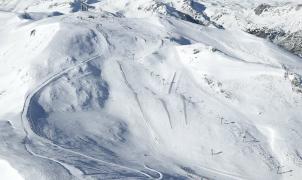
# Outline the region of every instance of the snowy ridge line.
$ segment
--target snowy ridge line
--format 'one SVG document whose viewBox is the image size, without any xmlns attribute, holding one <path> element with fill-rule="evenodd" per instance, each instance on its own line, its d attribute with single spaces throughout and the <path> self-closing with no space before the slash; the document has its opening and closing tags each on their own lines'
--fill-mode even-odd
<svg viewBox="0 0 302 180">
<path fill-rule="evenodd" d="M 31 122 L 32 122 L 31 116 L 30 105 L 32 101 L 32 98 L 44 88 L 52 82 L 56 80 L 69 71 L 84 64 L 96 59 L 102 57 L 101 55 L 96 55 L 92 57 L 82 61 L 75 65 L 64 69 L 61 71 L 51 76 L 35 88 L 27 95 L 24 104 L 21 114 L 21 122 L 26 135 L 25 140 L 24 138 L 25 149 L 31 154 L 37 157 L 44 158 L 55 162 L 58 163 L 63 166 L 63 165 L 56 160 L 53 159 L 45 156 L 40 155 L 36 156 L 36 154 L 29 151 L 26 145 L 29 144 L 29 135 L 36 137 L 43 142 L 48 143 L 53 146 L 66 152 L 68 152 L 72 154 L 78 155 L 91 160 L 106 164 L 112 166 L 118 167 L 124 169 L 138 173 L 143 175 L 150 179 L 153 179 L 149 174 L 142 172 L 139 170 L 121 165 L 109 162 L 92 157 L 69 149 L 67 149 L 59 145 L 55 144 L 50 140 L 42 137 L 35 133 L 33 130 Z M 70 174 L 70 171 L 64 166 L 68 171 Z"/>
<path fill-rule="evenodd" d="M 109 38 L 108 34 L 104 32 L 104 29 L 103 31 L 101 27 L 103 26 L 101 24 L 97 24 L 95 28 L 96 28 L 96 30 L 100 32 L 103 36 L 107 44 L 110 49 L 109 50 L 113 48 L 114 50 L 115 46 L 109 41 Z"/>
</svg>

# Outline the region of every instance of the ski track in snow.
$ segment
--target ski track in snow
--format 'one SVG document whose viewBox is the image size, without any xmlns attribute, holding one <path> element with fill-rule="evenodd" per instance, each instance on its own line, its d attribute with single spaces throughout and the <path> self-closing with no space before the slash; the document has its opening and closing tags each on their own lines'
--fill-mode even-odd
<svg viewBox="0 0 302 180">
<path fill-rule="evenodd" d="M 159 98 L 160 101 L 167 115 L 169 123 L 171 129 L 173 129 L 172 120 L 171 121 L 171 116 L 166 103 L 163 99 Z"/>
<path fill-rule="evenodd" d="M 123 78 L 126 85 L 132 93 L 139 108 L 141 112 L 142 116 L 146 123 L 145 123 L 147 127 L 147 129 L 149 129 L 151 135 L 155 141 L 156 142 L 158 142 L 159 139 L 151 125 L 151 124 L 150 120 L 146 117 L 145 113 L 141 105 L 138 95 L 135 91 L 134 89 L 128 81 L 126 75 L 124 71 L 121 63 L 117 61 L 119 67 Z"/>
</svg>

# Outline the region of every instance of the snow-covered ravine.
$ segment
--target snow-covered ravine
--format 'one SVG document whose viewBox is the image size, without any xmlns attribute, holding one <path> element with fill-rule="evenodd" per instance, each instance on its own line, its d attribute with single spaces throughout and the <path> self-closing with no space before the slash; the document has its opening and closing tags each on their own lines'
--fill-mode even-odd
<svg viewBox="0 0 302 180">
<path fill-rule="evenodd" d="M 35 180 L 104 179 L 204 179 L 299 180 L 302 176 L 302 111 L 302 59 L 265 40 L 236 29 L 224 29 L 210 23 L 206 26 L 192 22 L 178 14 L 169 15 L 161 12 L 179 12 L 148 0 L 145 4 L 138 1 L 116 2 L 106 1 L 88 1 L 96 8 L 88 12 L 77 12 L 77 4 L 53 1 L 35 1 L 22 2 L 16 1 L 1 1 L 0 20 L 3 24 L 0 29 L 0 154 L 23 179 Z M 155 7 L 155 11 L 150 13 L 147 7 Z M 8 179 L 1 175 L 0 169 L 0 179 Z M 26 7 L 27 14 L 21 10 Z"/>
</svg>

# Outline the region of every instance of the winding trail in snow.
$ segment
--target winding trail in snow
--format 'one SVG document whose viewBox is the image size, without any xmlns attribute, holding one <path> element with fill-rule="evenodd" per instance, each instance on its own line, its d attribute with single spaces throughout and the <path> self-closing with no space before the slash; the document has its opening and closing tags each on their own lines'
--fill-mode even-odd
<svg viewBox="0 0 302 180">
<path fill-rule="evenodd" d="M 26 134 L 26 136 L 24 142 L 27 151 L 34 156 L 50 160 L 60 164 L 62 166 L 71 174 L 69 170 L 62 164 L 58 161 L 48 157 L 47 156 L 39 155 L 28 150 L 27 145 L 30 145 L 30 136 L 33 136 L 44 142 L 48 143 L 59 149 L 69 153 L 83 157 L 87 159 L 92 160 L 98 162 L 130 171 L 135 172 L 144 176 L 148 178 L 153 179 L 150 175 L 139 170 L 121 165 L 109 162 L 92 157 L 73 150 L 67 149 L 59 145 L 55 144 L 50 140 L 42 137 L 37 134 L 33 131 L 33 121 L 31 118 L 31 108 L 32 98 L 37 94 L 44 88 L 52 82 L 58 79 L 71 70 L 82 65 L 98 58 L 100 58 L 103 56 L 97 55 L 82 61 L 75 65 L 64 69 L 61 71 L 49 77 L 29 93 L 26 98 L 24 104 L 23 109 L 21 115 L 21 122 L 23 127 Z"/>
<path fill-rule="evenodd" d="M 32 152 L 27 146 L 30 145 L 31 141 L 30 136 L 35 137 L 42 142 L 50 144 L 56 148 L 69 153 L 83 157 L 87 159 L 102 163 L 111 166 L 123 169 L 140 174 L 144 177 L 151 179 L 157 179 L 148 174 L 137 169 L 110 162 L 95 158 L 91 156 L 69 149 L 67 149 L 59 145 L 54 143 L 50 140 L 46 138 L 42 137 L 36 133 L 35 134 L 33 122 L 31 114 L 31 110 L 32 106 L 31 105 L 33 98 L 37 94 L 47 86 L 51 83 L 62 77 L 63 75 L 76 68 L 82 65 L 99 58 L 104 57 L 101 55 L 95 55 L 83 60 L 79 61 L 78 63 L 64 69 L 48 77 L 40 84 L 33 89 L 31 91 L 26 97 L 21 114 L 21 123 L 26 135 L 24 141 L 25 150 L 32 155 L 40 158 L 47 159 L 56 163 L 65 168 L 68 173 L 72 175 L 71 171 L 66 167 L 59 161 L 55 159 Z M 101 29 L 101 25 L 97 23 L 96 30 L 102 34 L 105 46 L 105 49 L 111 51 L 114 46 L 110 43 L 108 35 Z"/>
<path fill-rule="evenodd" d="M 59 161 L 52 158 L 47 157 L 42 155 L 40 155 L 32 151 L 28 148 L 27 144 L 31 144 L 29 143 L 30 141 L 28 137 L 27 135 L 24 140 L 24 147 L 27 152 L 31 155 L 39 158 L 47 160 L 52 161 L 54 162 L 67 171 L 68 174 L 72 176 L 73 175 L 70 169 L 65 166 L 60 162 Z"/>
<path fill-rule="evenodd" d="M 160 172 L 147 166 L 148 165 L 144 165 L 145 169 L 146 169 L 153 172 L 157 173 L 159 176 L 158 178 L 154 178 L 158 180 L 164 179 L 163 178 L 163 174 Z"/>
</svg>

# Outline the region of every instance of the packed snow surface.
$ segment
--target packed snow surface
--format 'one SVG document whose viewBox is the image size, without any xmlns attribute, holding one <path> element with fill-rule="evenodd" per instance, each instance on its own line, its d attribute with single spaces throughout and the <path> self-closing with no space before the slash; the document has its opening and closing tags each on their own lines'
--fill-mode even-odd
<svg viewBox="0 0 302 180">
<path fill-rule="evenodd" d="M 52 180 L 135 179 L 209 179 L 226 180 L 241 179 L 264 180 L 301 180 L 302 173 L 302 59 L 268 41 L 244 32 L 239 28 L 224 28 L 207 17 L 205 12 L 209 1 L 163 1 L 147 0 L 143 1 L 127 0 L 86 1 L 91 6 L 88 12 L 80 12 L 80 1 L 37 0 L 23 1 L 0 0 L 0 156 L 12 166 L 24 179 L 35 180 Z M 256 7 L 255 3 L 263 1 L 228 1 L 220 0 L 214 3 L 231 4 L 241 3 L 245 8 Z M 7 179 L 2 174 L 0 169 L 0 179 Z M 274 0 L 276 4 L 285 2 Z M 193 17 L 194 13 L 200 18 Z"/>
</svg>

